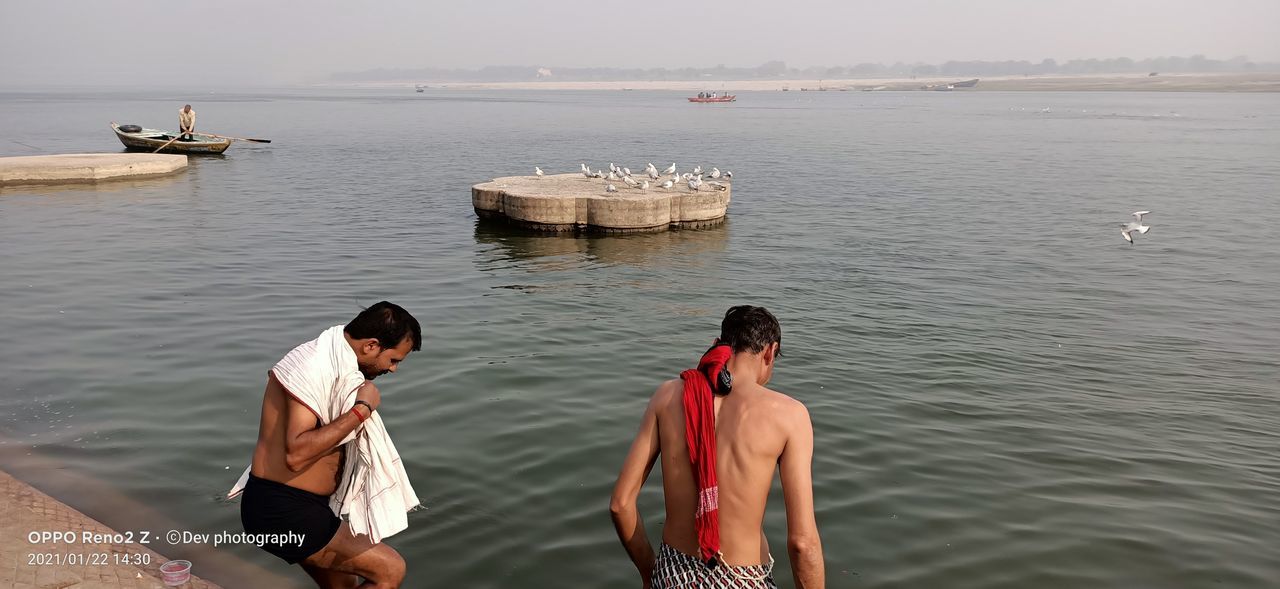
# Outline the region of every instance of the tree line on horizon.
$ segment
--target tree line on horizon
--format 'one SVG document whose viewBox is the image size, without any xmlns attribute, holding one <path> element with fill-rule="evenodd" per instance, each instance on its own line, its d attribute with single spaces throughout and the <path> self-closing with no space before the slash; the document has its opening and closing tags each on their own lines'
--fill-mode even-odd
<svg viewBox="0 0 1280 589">
<path fill-rule="evenodd" d="M 706 68 L 548 68 L 541 66 L 489 66 L 476 69 L 422 68 L 381 68 L 333 74 L 330 79 L 336 82 L 413 81 L 462 82 L 517 82 L 543 80 L 566 81 L 653 81 L 882 78 L 951 76 L 964 77 L 1068 74 L 1161 73 L 1221 73 L 1267 71 L 1280 71 L 1280 64 L 1251 62 L 1245 55 L 1225 60 L 1209 59 L 1202 54 L 1188 57 L 1161 57 L 1136 60 L 1125 57 L 1105 59 L 1075 59 L 1060 63 L 1053 59 L 1045 59 L 1037 63 L 1025 60 L 989 61 L 948 61 L 941 64 L 909 63 L 900 62 L 890 65 L 865 63 L 849 66 L 794 68 L 781 61 L 770 61 L 755 67 L 727 67 L 722 65 Z"/>
</svg>

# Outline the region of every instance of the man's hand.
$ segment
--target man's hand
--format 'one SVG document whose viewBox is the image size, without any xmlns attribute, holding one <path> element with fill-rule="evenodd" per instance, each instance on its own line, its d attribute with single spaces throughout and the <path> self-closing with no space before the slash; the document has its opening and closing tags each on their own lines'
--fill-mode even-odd
<svg viewBox="0 0 1280 589">
<path fill-rule="evenodd" d="M 356 399 L 369 403 L 373 410 L 377 410 L 380 404 L 380 391 L 372 381 L 365 381 L 357 390 Z"/>
</svg>

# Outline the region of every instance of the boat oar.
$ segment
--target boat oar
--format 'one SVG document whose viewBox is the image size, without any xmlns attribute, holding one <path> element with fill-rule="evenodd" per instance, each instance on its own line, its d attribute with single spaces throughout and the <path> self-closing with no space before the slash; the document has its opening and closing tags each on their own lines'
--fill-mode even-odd
<svg viewBox="0 0 1280 589">
<path fill-rule="evenodd" d="M 153 153 L 157 153 L 169 146 L 172 143 L 182 136 L 181 132 L 176 135 L 162 146 L 153 151 Z"/>
<path fill-rule="evenodd" d="M 267 139 L 245 138 L 228 136 L 224 136 L 215 134 L 207 133 L 200 133 L 207 136 L 237 140 L 244 141 L 262 143 L 271 143 L 272 141 Z"/>
</svg>

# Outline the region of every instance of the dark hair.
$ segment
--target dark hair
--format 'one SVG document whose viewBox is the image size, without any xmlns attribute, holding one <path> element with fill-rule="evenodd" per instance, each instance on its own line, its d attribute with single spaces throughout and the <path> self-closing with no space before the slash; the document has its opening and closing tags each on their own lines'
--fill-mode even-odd
<svg viewBox="0 0 1280 589">
<path fill-rule="evenodd" d="M 421 329 L 417 320 L 402 307 L 386 301 L 381 301 L 364 310 L 345 326 L 344 331 L 354 339 L 362 339 L 375 338 L 383 348 L 395 348 L 408 337 L 412 339 L 412 351 L 418 351 L 421 347 Z"/>
<path fill-rule="evenodd" d="M 735 353 L 747 352 L 760 353 L 769 345 L 778 342 L 780 354 L 781 329 L 777 318 L 763 307 L 742 305 L 730 308 L 725 315 L 721 325 L 720 342 L 729 345 Z"/>
</svg>

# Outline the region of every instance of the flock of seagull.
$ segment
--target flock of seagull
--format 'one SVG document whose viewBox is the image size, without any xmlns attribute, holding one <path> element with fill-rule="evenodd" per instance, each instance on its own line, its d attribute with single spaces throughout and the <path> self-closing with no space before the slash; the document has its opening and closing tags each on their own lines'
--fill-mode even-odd
<svg viewBox="0 0 1280 589">
<path fill-rule="evenodd" d="M 629 168 L 617 166 L 611 161 L 607 175 L 603 170 L 592 171 L 585 163 L 580 164 L 580 170 L 585 178 L 605 180 L 604 189 L 606 193 L 617 193 L 618 189 L 613 182 L 620 182 L 631 189 L 647 190 L 653 185 L 668 191 L 679 185 L 686 185 L 691 192 L 701 191 L 704 186 L 714 190 L 724 191 L 728 189 L 728 185 L 720 180 L 728 180 L 732 178 L 732 171 L 722 171 L 715 167 L 705 172 L 701 165 L 694 167 L 691 172 L 679 173 L 675 162 L 660 172 L 652 162 L 648 163 L 640 175 L 642 180 L 636 180 Z M 546 173 L 539 167 L 535 166 L 535 176 L 541 178 Z M 711 179 L 704 181 L 704 176 Z"/>
</svg>

